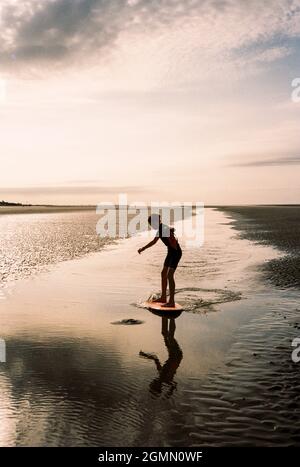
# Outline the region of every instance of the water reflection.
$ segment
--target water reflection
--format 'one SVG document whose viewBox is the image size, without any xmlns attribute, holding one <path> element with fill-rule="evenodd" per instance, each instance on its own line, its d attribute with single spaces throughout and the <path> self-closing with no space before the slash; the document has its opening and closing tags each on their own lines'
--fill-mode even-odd
<svg viewBox="0 0 300 467">
<path fill-rule="evenodd" d="M 139 355 L 144 358 L 154 361 L 158 374 L 149 385 L 150 392 L 153 396 L 158 397 L 162 395 L 168 399 L 173 393 L 177 386 L 177 383 L 174 378 L 177 371 L 183 358 L 183 353 L 178 343 L 175 338 L 175 332 L 176 328 L 175 319 L 180 316 L 181 312 L 176 313 L 176 315 L 169 316 L 162 315 L 158 312 L 154 312 L 161 317 L 162 322 L 161 325 L 161 331 L 168 354 L 168 357 L 163 366 L 156 354 L 140 351 Z"/>
</svg>

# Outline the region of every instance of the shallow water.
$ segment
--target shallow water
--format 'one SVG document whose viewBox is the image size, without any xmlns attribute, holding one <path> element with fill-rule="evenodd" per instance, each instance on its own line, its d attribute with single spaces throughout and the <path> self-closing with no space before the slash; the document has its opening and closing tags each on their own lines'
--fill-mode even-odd
<svg viewBox="0 0 300 467">
<path fill-rule="evenodd" d="M 24 278 L 42 270 L 47 265 L 76 258 L 92 252 L 99 251 L 103 246 L 111 241 L 107 238 L 100 238 L 96 233 L 96 225 L 99 218 L 94 211 L 84 211 L 53 213 L 17 214 L 0 216 L 0 287 L 5 283 Z"/>
<path fill-rule="evenodd" d="M 0 445 L 101 446 L 171 446 L 247 444 L 266 445 L 297 444 L 299 432 L 298 366 L 291 361 L 291 340 L 300 332 L 295 325 L 298 292 L 286 293 L 263 284 L 256 266 L 277 254 L 270 248 L 254 246 L 247 240 L 238 240 L 223 214 L 207 209 L 205 245 L 200 249 L 185 249 L 177 274 L 178 293 L 176 300 L 188 309 L 175 319 L 163 318 L 137 306 L 140 302 L 159 289 L 159 273 L 165 252 L 162 244 L 140 256 L 135 251 L 145 242 L 141 237 L 125 240 L 98 253 L 78 260 L 64 262 L 28 281 L 19 281 L 12 294 L 0 302 L 0 318 L 1 334 L 7 344 L 7 362 L 0 364 Z"/>
<path fill-rule="evenodd" d="M 278 287 L 285 288 L 291 287 L 300 289 L 300 205 L 291 205 L 289 206 L 234 206 L 223 208 L 226 212 L 232 213 L 234 216 L 233 226 L 237 228 L 241 236 L 250 240 L 263 244 L 273 245 L 280 249 L 284 254 L 278 258 L 268 262 L 264 269 L 266 278 L 273 284 Z"/>
</svg>

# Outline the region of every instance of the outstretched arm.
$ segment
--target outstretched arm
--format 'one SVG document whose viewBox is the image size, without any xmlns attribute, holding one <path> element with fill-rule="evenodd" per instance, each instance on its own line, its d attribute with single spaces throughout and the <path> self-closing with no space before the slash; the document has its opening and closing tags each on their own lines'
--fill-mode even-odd
<svg viewBox="0 0 300 467">
<path fill-rule="evenodd" d="M 143 247 L 138 250 L 139 255 L 140 254 L 145 250 L 151 247 L 156 244 L 159 238 L 157 235 L 156 237 L 153 237 L 155 238 Z"/>
<path fill-rule="evenodd" d="M 140 356 L 154 361 L 156 365 L 158 371 L 160 372 L 162 368 L 162 366 L 158 358 L 155 354 L 151 354 L 140 351 L 139 354 Z"/>
</svg>

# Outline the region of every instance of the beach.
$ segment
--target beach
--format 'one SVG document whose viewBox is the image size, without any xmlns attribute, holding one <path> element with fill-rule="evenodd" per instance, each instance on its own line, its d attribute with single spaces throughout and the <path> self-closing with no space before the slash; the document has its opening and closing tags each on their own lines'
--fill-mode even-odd
<svg viewBox="0 0 300 467">
<path fill-rule="evenodd" d="M 273 245 L 284 253 L 280 258 L 276 258 L 266 264 L 264 269 L 266 278 L 274 285 L 281 288 L 292 287 L 300 288 L 300 205 L 292 205 L 282 206 L 250 206 L 244 207 L 234 206 L 222 208 L 223 211 L 229 213 L 234 216 L 232 224 L 240 233 L 240 238 L 246 238 L 256 243 L 268 245 Z"/>
<path fill-rule="evenodd" d="M 166 253 L 161 243 L 139 256 L 136 250 L 146 242 L 141 235 L 113 242 L 95 242 L 92 213 L 57 214 L 49 220 L 48 214 L 37 214 L 35 219 L 10 217 L 11 229 L 17 224 L 22 233 L 29 225 L 48 232 L 52 240 L 48 261 L 43 260 L 44 243 L 34 243 L 31 256 L 24 259 L 24 252 L 19 243 L 13 243 L 16 259 L 20 255 L 19 265 L 25 264 L 21 273 L 13 268 L 13 261 L 2 262 L 2 273 L 7 266 L 7 274 L 2 279 L 2 299 L 0 303 L 1 338 L 5 340 L 7 361 L 0 364 L 1 417 L 0 446 L 277 446 L 300 445 L 299 365 L 291 360 L 292 340 L 300 335 L 299 303 L 300 291 L 295 287 L 277 287 L 265 277 L 265 269 L 270 262 L 281 261 L 285 253 L 275 248 L 274 242 L 259 244 L 241 233 L 248 231 L 240 222 L 244 215 L 229 210 L 205 209 L 205 241 L 202 247 L 183 247 L 183 257 L 176 274 L 177 289 L 176 301 L 183 305 L 185 311 L 175 318 L 163 318 L 142 307 L 142 303 L 151 295 L 159 293 L 161 265 Z M 79 224 L 83 229 L 69 246 L 65 239 L 66 221 L 72 240 Z M 40 252 L 41 261 L 37 258 L 36 251 Z"/>
<path fill-rule="evenodd" d="M 45 214 L 54 213 L 63 213 L 81 211 L 96 211 L 94 206 L 87 207 L 89 206 L 58 206 L 52 205 L 54 206 L 32 205 L 15 205 L 1 206 L 0 204 L 0 215 L 9 214 L 36 214 L 47 213 Z"/>
</svg>

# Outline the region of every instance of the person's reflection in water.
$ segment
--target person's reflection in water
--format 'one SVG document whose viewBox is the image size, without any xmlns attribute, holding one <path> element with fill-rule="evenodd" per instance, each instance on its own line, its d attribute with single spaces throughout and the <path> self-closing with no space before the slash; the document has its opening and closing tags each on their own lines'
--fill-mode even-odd
<svg viewBox="0 0 300 467">
<path fill-rule="evenodd" d="M 150 354 L 140 351 L 140 356 L 154 361 L 159 375 L 150 383 L 150 391 L 153 395 L 158 396 L 162 394 L 164 386 L 166 386 L 167 390 L 165 394 L 166 397 L 170 397 L 177 386 L 177 383 L 173 380 L 177 370 L 183 358 L 183 353 L 174 336 L 176 327 L 174 317 L 169 318 L 164 316 L 162 318 L 162 333 L 168 353 L 168 358 L 162 366 L 159 359 L 155 354 Z"/>
</svg>

